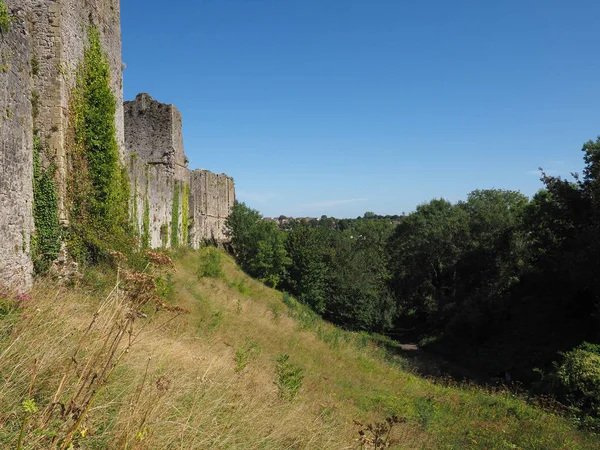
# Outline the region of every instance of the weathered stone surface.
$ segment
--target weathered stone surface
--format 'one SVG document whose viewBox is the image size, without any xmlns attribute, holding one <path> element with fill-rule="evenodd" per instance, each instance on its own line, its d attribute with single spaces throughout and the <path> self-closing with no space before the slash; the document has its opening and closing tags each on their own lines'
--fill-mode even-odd
<svg viewBox="0 0 600 450">
<path fill-rule="evenodd" d="M 225 222 L 230 213 L 235 201 L 235 191 L 233 179 L 225 174 L 215 174 L 206 170 L 195 170 L 191 172 L 190 181 L 190 244 L 196 249 L 205 241 L 220 243 L 230 241 L 225 232 Z"/>
<path fill-rule="evenodd" d="M 39 133 L 42 144 L 48 148 L 57 167 L 56 176 L 57 189 L 59 196 L 59 213 L 61 222 L 68 223 L 68 216 L 64 202 L 67 183 L 67 141 L 69 122 L 69 104 L 75 84 L 77 69 L 83 59 L 84 50 L 88 42 L 88 27 L 93 26 L 99 30 L 101 42 L 110 64 L 111 74 L 111 85 L 116 101 L 117 108 L 115 120 L 117 139 L 121 153 L 124 140 L 122 98 L 122 67 L 120 13 L 120 0 L 27 0 L 19 2 L 30 6 L 27 13 L 32 37 L 31 57 L 37 69 L 33 71 L 33 95 L 36 100 L 38 113 L 34 119 L 34 124 Z"/>
<path fill-rule="evenodd" d="M 134 101 L 125 102 L 124 111 L 125 146 L 132 191 L 137 206 L 132 206 L 132 216 L 137 216 L 140 237 L 143 233 L 143 215 L 147 205 L 149 209 L 149 245 L 154 248 L 163 246 L 170 247 L 170 243 L 174 193 L 176 188 L 180 190 L 179 195 L 181 199 L 181 186 L 188 181 L 187 159 L 184 154 L 181 130 L 181 115 L 173 105 L 166 105 L 154 100 L 147 94 L 139 94 Z M 178 236 L 182 237 L 182 232 L 178 229 Z M 139 212 L 134 215 L 134 208 Z"/>
<path fill-rule="evenodd" d="M 132 216 L 136 217 L 140 236 L 143 234 L 143 224 L 146 202 L 149 209 L 149 242 L 152 247 L 171 246 L 173 215 L 173 201 L 177 189 L 179 200 L 177 233 L 179 242 L 183 242 L 182 198 L 187 186 L 189 211 L 188 244 L 197 249 L 205 240 L 220 243 L 228 240 L 224 232 L 225 223 L 235 199 L 233 179 L 225 175 L 217 175 L 205 170 L 188 171 L 188 158 L 184 154 L 181 114 L 174 106 L 160 103 L 147 94 L 143 93 L 138 95 L 134 101 L 125 102 L 124 112 L 125 122 L 125 142 L 126 156 L 135 203 L 132 207 Z M 165 241 L 165 235 L 170 238 Z"/>
<path fill-rule="evenodd" d="M 30 243 L 33 230 L 33 130 L 37 130 L 46 163 L 50 160 L 56 165 L 56 179 L 59 198 L 59 213 L 63 224 L 69 221 L 64 203 L 67 173 L 66 140 L 68 129 L 68 108 L 77 68 L 81 61 L 87 40 L 87 27 L 94 24 L 100 32 L 101 40 L 111 66 L 111 85 L 116 98 L 117 110 L 115 122 L 118 144 L 123 147 L 122 74 L 120 12 L 120 0 L 4 0 L 13 19 L 9 32 L 0 36 L 0 282 L 23 288 L 31 283 L 32 264 L 30 258 Z"/>
<path fill-rule="evenodd" d="M 69 108 L 78 70 L 88 43 L 88 27 L 93 26 L 99 30 L 101 43 L 108 58 L 111 70 L 111 87 L 115 96 L 117 108 L 115 120 L 117 140 L 124 164 L 128 167 L 134 194 L 131 211 L 136 220 L 141 237 L 145 217 L 147 221 L 151 247 L 170 246 L 173 237 L 172 224 L 177 224 L 176 237 L 181 245 L 188 235 L 188 243 L 197 248 L 204 240 L 225 241 L 224 223 L 235 198 L 233 180 L 225 175 L 216 175 L 206 171 L 189 172 L 183 146 L 182 117 L 175 107 L 156 102 L 148 94 L 140 94 L 135 101 L 123 104 L 120 11 L 120 0 L 4 0 L 13 19 L 10 31 L 0 35 L 0 283 L 25 290 L 31 283 L 33 266 L 31 259 L 31 240 L 34 232 L 33 209 L 33 151 L 34 131 L 40 138 L 42 164 L 54 163 L 61 224 L 68 225 L 68 212 L 65 204 L 69 161 Z M 64 249 L 53 268 L 57 270 L 68 264 Z M 183 218 L 184 204 L 188 206 L 189 222 Z"/>
<path fill-rule="evenodd" d="M 31 234 L 33 230 L 32 206 L 33 202 L 33 167 L 32 163 L 33 155 L 32 118 L 30 96 L 30 47 L 31 39 L 26 16 L 26 10 L 20 1 L 12 0 L 4 0 L 13 18 L 10 30 L 7 34 L 0 34 L 0 283 L 15 288 L 26 289 L 31 283 L 32 264 L 29 255 Z"/>
</svg>

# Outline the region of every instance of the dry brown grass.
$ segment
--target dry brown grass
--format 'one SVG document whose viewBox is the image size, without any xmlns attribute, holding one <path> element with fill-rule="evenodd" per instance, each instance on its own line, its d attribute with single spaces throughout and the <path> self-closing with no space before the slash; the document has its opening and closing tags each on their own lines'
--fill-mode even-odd
<svg viewBox="0 0 600 450">
<path fill-rule="evenodd" d="M 356 346 L 359 335 L 339 331 L 320 321 L 315 329 L 291 317 L 279 293 L 245 276 L 227 255 L 222 254 L 222 277 L 197 279 L 198 252 L 188 252 L 176 261 L 174 304 L 190 312 L 183 315 L 146 305 L 133 323 L 134 345 L 130 345 L 126 334 L 116 350 L 126 350 L 117 366 L 110 362 L 111 374 L 99 388 L 83 419 L 70 438 L 75 448 L 164 449 L 345 449 L 360 448 L 360 430 L 393 415 L 399 416 L 388 442 L 397 442 L 393 448 L 594 448 L 595 440 L 574 430 L 566 420 L 531 407 L 505 393 L 491 395 L 475 387 L 445 386 L 431 383 L 382 360 L 375 344 Z M 78 368 L 86 361 L 99 373 L 102 364 L 93 363 L 94 355 L 103 354 L 105 364 L 107 352 L 101 350 L 113 323 L 129 313 L 113 294 L 101 296 L 83 288 L 64 288 L 46 281 L 36 284 L 31 301 L 12 318 L 0 319 L 0 382 L 0 448 L 14 448 L 24 421 L 27 417 L 22 448 L 61 448 L 78 416 L 66 418 L 54 411 L 47 423 L 49 404 L 67 402 L 81 386 L 83 371 L 74 369 L 73 355 L 78 354 Z M 274 380 L 276 356 L 289 353 L 291 361 L 304 370 L 303 386 L 294 401 L 280 400 Z M 39 412 L 25 414 L 22 404 L 25 399 L 34 399 Z M 252 347 L 242 370 L 235 354 Z M 323 339 L 323 333 L 334 333 L 336 340 Z M 362 440 L 365 449 L 371 441 Z"/>
</svg>

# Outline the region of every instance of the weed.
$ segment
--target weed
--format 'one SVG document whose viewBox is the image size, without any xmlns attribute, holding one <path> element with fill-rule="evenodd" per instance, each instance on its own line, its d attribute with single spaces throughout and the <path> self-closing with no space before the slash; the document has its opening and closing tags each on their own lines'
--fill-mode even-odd
<svg viewBox="0 0 600 450">
<path fill-rule="evenodd" d="M 432 396 L 428 397 L 420 398 L 416 399 L 414 404 L 416 412 L 417 417 L 421 425 L 426 429 L 434 421 L 437 415 L 437 406 Z"/>
<path fill-rule="evenodd" d="M 199 264 L 197 272 L 198 280 L 205 277 L 212 278 L 223 278 L 223 272 L 221 266 L 221 255 L 219 251 L 215 248 L 209 248 L 208 251 L 202 253 L 200 257 Z"/>
<path fill-rule="evenodd" d="M 31 73 L 33 76 L 37 76 L 39 74 L 40 66 L 39 60 L 37 56 L 38 55 L 34 53 L 31 59 Z"/>
<path fill-rule="evenodd" d="M 260 352 L 260 347 L 256 342 L 248 341 L 236 351 L 234 359 L 235 365 L 235 372 L 238 373 L 243 371 L 246 367 L 254 355 Z"/>
<path fill-rule="evenodd" d="M 289 361 L 289 355 L 283 354 L 278 356 L 276 360 L 275 377 L 275 385 L 277 386 L 280 398 L 291 401 L 296 397 L 302 386 L 304 376 L 303 373 L 303 369 L 295 365 Z"/>
<path fill-rule="evenodd" d="M 217 311 L 213 312 L 209 319 L 208 325 L 209 331 L 213 331 L 222 323 L 223 319 L 223 315 L 221 311 Z"/>
<path fill-rule="evenodd" d="M 236 282 L 235 283 L 235 287 L 237 291 L 241 294 L 245 296 L 249 294 L 250 293 L 250 289 L 249 288 L 244 281 L 245 280 L 240 280 Z"/>
<path fill-rule="evenodd" d="M 278 321 L 281 315 L 281 307 L 277 304 L 275 304 L 271 306 L 270 310 L 272 317 L 273 321 L 276 322 Z"/>
<path fill-rule="evenodd" d="M 88 434 L 88 419 L 111 378 L 118 377 L 120 363 L 139 341 L 144 325 L 138 322 L 148 316 L 143 312 L 146 306 L 155 306 L 155 312 L 160 308 L 179 314 L 185 312 L 182 308 L 169 306 L 160 297 L 156 289 L 155 279 L 164 269 L 157 266 L 158 259 L 152 257 L 147 272 L 133 272 L 121 266 L 126 262 L 124 256 L 118 252 L 111 253 L 118 266 L 117 280 L 113 289 L 97 308 L 91 319 L 81 333 L 71 332 L 65 339 L 74 339 L 69 348 L 75 349 L 62 361 L 56 361 L 61 371 L 57 374 L 60 381 L 52 389 L 48 384 L 37 386 L 38 359 L 35 359 L 28 390 L 22 394 L 26 398 L 22 402 L 22 417 L 15 448 L 58 448 L 62 450 L 81 447 L 80 443 Z M 162 254 L 161 261 L 167 261 Z"/>
<path fill-rule="evenodd" d="M 392 416 L 385 419 L 385 421 L 372 423 L 367 425 L 355 420 L 354 422 L 356 426 L 360 427 L 358 432 L 359 436 L 356 440 L 358 443 L 358 449 L 380 450 L 387 449 L 400 442 L 390 436 L 395 425 L 406 422 L 406 418 L 400 418 L 396 416 Z"/>
<path fill-rule="evenodd" d="M 175 285 L 172 273 L 167 273 L 166 276 L 158 276 L 156 279 L 156 286 L 157 292 L 160 298 L 166 302 L 172 301 L 175 293 Z"/>
<path fill-rule="evenodd" d="M 328 326 L 321 324 L 316 327 L 316 332 L 318 337 L 325 342 L 330 345 L 331 348 L 338 348 L 342 340 L 343 332 L 339 328 L 335 327 Z"/>
<path fill-rule="evenodd" d="M 34 90 L 35 91 L 32 91 L 30 100 L 32 107 L 32 116 L 34 120 L 38 117 L 39 113 L 40 101 L 40 96 L 39 92 Z"/>
<path fill-rule="evenodd" d="M 299 323 L 299 330 L 312 330 L 316 329 L 319 320 L 319 316 L 310 309 L 306 308 L 306 309 L 301 310 L 294 316 Z"/>
<path fill-rule="evenodd" d="M 169 226 L 167 223 L 163 223 L 160 227 L 160 231 L 161 243 L 162 247 L 165 248 L 168 246 L 169 240 Z"/>
<path fill-rule="evenodd" d="M 293 310 L 297 309 L 298 304 L 289 293 L 285 292 L 282 295 L 282 300 L 285 305 L 290 309 Z"/>
<path fill-rule="evenodd" d="M 3 0 L 0 0 L 0 32 L 3 33 L 8 33 L 12 20 L 12 18 L 9 13 L 8 9 Z"/>
</svg>

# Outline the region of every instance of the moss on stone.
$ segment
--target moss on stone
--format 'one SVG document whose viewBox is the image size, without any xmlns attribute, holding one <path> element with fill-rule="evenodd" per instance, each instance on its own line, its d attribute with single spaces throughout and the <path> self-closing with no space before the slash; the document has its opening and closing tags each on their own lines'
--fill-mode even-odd
<svg viewBox="0 0 600 450">
<path fill-rule="evenodd" d="M 168 223 L 163 223 L 160 228 L 160 235 L 161 239 L 162 247 L 166 248 L 168 246 L 169 242 L 169 227 Z"/>
<path fill-rule="evenodd" d="M 171 247 L 175 248 L 179 246 L 179 224 L 180 204 L 180 187 L 179 182 L 175 181 L 174 186 L 174 191 L 172 208 L 171 231 Z"/>
<path fill-rule="evenodd" d="M 146 249 L 150 247 L 150 219 L 149 196 L 149 184 L 148 177 L 146 177 L 146 182 L 144 198 L 144 209 L 142 221 L 142 233 L 141 240 L 142 248 Z"/>
<path fill-rule="evenodd" d="M 181 217 L 182 227 L 182 246 L 189 246 L 189 186 L 187 183 L 183 183 L 183 189 L 181 205 L 181 211 L 182 219 Z"/>
<path fill-rule="evenodd" d="M 133 194 L 131 198 L 132 203 L 131 212 L 131 220 L 133 231 L 135 236 L 138 237 L 140 233 L 139 234 L 138 205 L 138 182 L 137 177 L 134 180 L 134 190 Z"/>
<path fill-rule="evenodd" d="M 0 32 L 2 33 L 6 33 L 10 30 L 10 26 L 12 21 L 12 17 L 10 15 L 7 7 L 3 0 L 0 0 Z"/>
</svg>

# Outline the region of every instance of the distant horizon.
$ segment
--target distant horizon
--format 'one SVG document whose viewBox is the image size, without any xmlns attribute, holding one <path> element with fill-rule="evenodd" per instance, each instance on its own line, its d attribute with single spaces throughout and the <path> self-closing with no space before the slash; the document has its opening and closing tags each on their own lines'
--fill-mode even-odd
<svg viewBox="0 0 600 450">
<path fill-rule="evenodd" d="M 600 15 L 600 3 L 583 0 L 568 4 L 555 0 L 512 1 L 488 3 L 431 1 L 414 3 L 380 0 L 371 2 L 330 0 L 182 1 L 169 5 L 169 15 L 160 2 L 133 0 L 122 5 L 124 95 L 127 100 L 144 91 L 160 102 L 174 104 L 183 115 L 184 143 L 191 167 L 231 175 L 236 181 L 237 198 L 266 216 L 357 217 L 369 210 L 385 216 L 414 211 L 417 205 L 442 197 L 454 203 L 476 189 L 515 189 L 530 197 L 542 187 L 537 168 L 541 166 L 551 175 L 568 176 L 583 169 L 582 144 L 600 134 L 598 71 L 600 66 L 596 53 L 595 19 Z"/>
<path fill-rule="evenodd" d="M 428 203 L 433 200 L 442 199 L 446 200 L 454 204 L 461 201 L 466 201 L 468 194 L 474 191 L 468 191 L 463 198 L 459 198 L 456 200 L 451 200 L 442 196 L 434 197 L 416 204 L 412 210 L 393 213 L 381 213 L 368 209 L 363 212 L 351 217 L 346 216 L 346 217 L 331 215 L 325 213 L 318 216 L 297 216 L 282 214 L 269 215 L 264 213 L 259 207 L 254 206 L 251 202 L 247 202 L 240 199 L 235 199 L 251 208 L 259 211 L 264 218 L 278 219 L 279 217 L 283 216 L 287 218 L 300 219 L 308 218 L 313 219 L 319 219 L 323 216 L 327 216 L 327 218 L 342 219 L 353 219 L 362 218 L 367 213 L 373 213 L 377 216 L 387 217 L 392 216 L 406 216 L 416 211 L 417 207 Z M 529 196 L 516 189 L 506 189 L 513 191 L 520 192 L 530 200 L 532 199 L 535 194 L 545 187 L 540 183 L 540 188 L 534 192 L 535 193 Z M 571 173 L 566 176 L 559 174 L 555 175 L 568 180 L 572 175 Z M 491 187 L 492 190 L 497 188 Z"/>
</svg>

